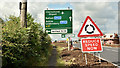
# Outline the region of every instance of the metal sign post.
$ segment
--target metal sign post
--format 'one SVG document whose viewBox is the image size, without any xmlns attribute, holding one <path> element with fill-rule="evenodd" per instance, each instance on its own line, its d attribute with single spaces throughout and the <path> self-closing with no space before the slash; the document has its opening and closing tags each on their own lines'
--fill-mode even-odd
<svg viewBox="0 0 120 68">
<path fill-rule="evenodd" d="M 92 53 L 94 54 L 94 62 L 96 62 L 96 56 L 95 58 L 96 52 Z"/>
<path fill-rule="evenodd" d="M 70 49 L 70 37 L 68 37 L 68 52 Z"/>
<path fill-rule="evenodd" d="M 101 63 L 100 54 L 101 53 L 98 53 L 99 57 L 99 63 Z"/>
<path fill-rule="evenodd" d="M 86 64 L 87 66 L 87 56 L 85 52 L 85 56 Z"/>
<path fill-rule="evenodd" d="M 82 63 L 84 60 L 84 55 L 82 51 Z"/>
<path fill-rule="evenodd" d="M 82 63 L 84 60 L 84 53 L 82 51 Z M 80 40 L 79 39 L 79 44 L 81 44 Z M 82 50 L 81 46 L 80 49 Z"/>
</svg>

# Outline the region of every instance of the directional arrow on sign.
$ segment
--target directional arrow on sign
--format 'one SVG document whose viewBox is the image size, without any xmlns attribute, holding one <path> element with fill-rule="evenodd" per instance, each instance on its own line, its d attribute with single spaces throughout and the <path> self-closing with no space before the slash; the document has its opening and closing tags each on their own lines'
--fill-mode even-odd
<svg viewBox="0 0 120 68">
<path fill-rule="evenodd" d="M 72 17 L 70 16 L 69 18 L 71 22 L 72 18 Z"/>
<path fill-rule="evenodd" d="M 62 39 L 63 38 L 68 37 L 75 37 L 75 34 L 61 34 Z"/>
<path fill-rule="evenodd" d="M 64 12 L 60 13 L 63 14 L 64 14 Z"/>
<path fill-rule="evenodd" d="M 65 38 L 65 34 L 61 34 L 61 37 L 64 38 Z"/>
<path fill-rule="evenodd" d="M 45 32 L 52 32 L 50 31 L 46 30 L 48 31 Z"/>
</svg>

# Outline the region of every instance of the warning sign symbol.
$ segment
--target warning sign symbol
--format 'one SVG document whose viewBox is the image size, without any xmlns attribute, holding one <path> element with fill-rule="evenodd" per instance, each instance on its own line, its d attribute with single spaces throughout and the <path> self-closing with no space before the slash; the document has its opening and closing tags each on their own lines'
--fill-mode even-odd
<svg viewBox="0 0 120 68">
<path fill-rule="evenodd" d="M 99 36 L 103 36 L 103 34 L 94 22 L 88 15 L 86 19 L 85 20 L 85 21 L 82 26 L 79 33 L 78 32 L 78 37 L 90 37 Z"/>
<path fill-rule="evenodd" d="M 90 24 L 91 25 L 86 25 L 85 27 L 85 31 L 89 34 L 90 34 L 94 33 L 95 27 L 94 26 Z M 89 26 L 93 28 L 93 30 L 92 31 L 88 31 L 88 29 L 87 29 Z"/>
</svg>

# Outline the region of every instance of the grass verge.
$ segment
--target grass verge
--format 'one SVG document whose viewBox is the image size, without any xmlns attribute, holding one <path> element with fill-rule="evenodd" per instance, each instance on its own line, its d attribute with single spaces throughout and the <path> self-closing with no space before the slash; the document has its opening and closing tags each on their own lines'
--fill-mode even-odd
<svg viewBox="0 0 120 68">
<path fill-rule="evenodd" d="M 57 62 L 56 66 L 65 66 L 67 64 L 72 64 L 70 63 L 66 63 L 63 59 L 62 61 L 62 57 L 60 55 L 62 51 L 63 50 L 67 48 L 68 47 L 63 47 L 57 46 L 57 51 L 58 53 L 57 58 Z"/>
</svg>

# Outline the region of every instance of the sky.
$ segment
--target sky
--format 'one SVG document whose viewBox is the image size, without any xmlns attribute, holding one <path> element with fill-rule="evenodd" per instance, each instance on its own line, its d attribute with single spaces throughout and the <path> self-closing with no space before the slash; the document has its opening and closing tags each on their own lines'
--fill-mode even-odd
<svg viewBox="0 0 120 68">
<path fill-rule="evenodd" d="M 33 15 L 33 19 L 34 17 L 36 22 L 40 22 L 43 27 L 44 27 L 44 10 L 49 9 L 67 9 L 69 6 L 73 11 L 73 33 L 76 35 L 75 38 L 71 38 L 74 39 L 78 39 L 77 34 L 78 34 L 83 23 L 81 22 L 84 22 L 86 17 L 89 16 L 92 18 L 92 19 L 100 29 L 102 32 L 106 34 L 107 33 L 113 34 L 114 33 L 118 33 L 118 3 L 119 0 L 94 0 L 96 1 L 92 0 L 28 0 L 28 12 Z M 21 0 L 8 0 L 10 1 L 5 0 L 0 2 L 0 18 L 4 19 L 8 17 L 10 15 L 12 15 L 19 16 L 20 12 L 19 7 L 19 1 Z M 50 34 L 50 35 L 53 41 L 54 40 L 66 40 L 66 38 L 61 38 L 61 34 Z"/>
</svg>

